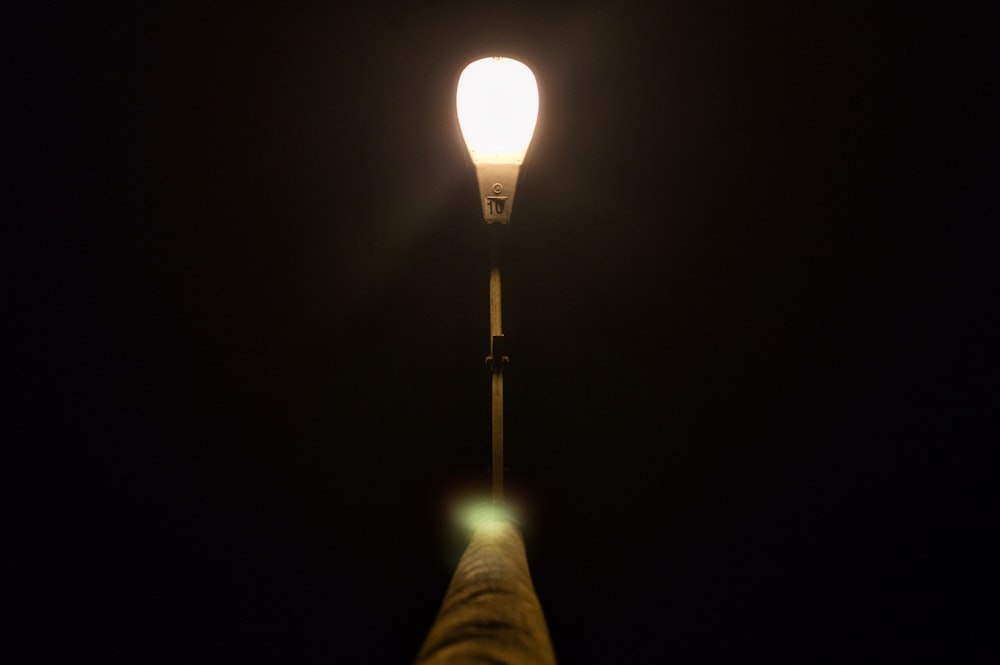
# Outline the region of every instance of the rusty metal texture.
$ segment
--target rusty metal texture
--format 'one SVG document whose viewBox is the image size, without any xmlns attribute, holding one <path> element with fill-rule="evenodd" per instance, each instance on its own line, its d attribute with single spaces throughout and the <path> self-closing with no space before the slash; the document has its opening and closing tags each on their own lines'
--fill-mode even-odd
<svg viewBox="0 0 1000 665">
<path fill-rule="evenodd" d="M 469 544 L 459 562 L 446 593 L 442 606 L 415 661 L 415 665 L 437 665 L 461 663 L 482 663 L 518 665 L 554 665 L 556 660 L 541 606 L 531 580 L 523 539 L 518 529 L 508 521 L 491 521 L 479 526 L 473 533 Z"/>
</svg>

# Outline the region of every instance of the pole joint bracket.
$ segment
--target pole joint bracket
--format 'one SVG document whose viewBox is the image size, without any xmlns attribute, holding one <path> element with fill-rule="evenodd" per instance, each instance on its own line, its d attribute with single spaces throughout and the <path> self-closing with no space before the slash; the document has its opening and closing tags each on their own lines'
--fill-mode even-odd
<svg viewBox="0 0 1000 665">
<path fill-rule="evenodd" d="M 486 358 L 486 363 L 490 365 L 493 370 L 497 372 L 501 371 L 503 365 L 509 363 L 509 357 L 506 352 L 505 336 L 501 334 L 492 336 L 491 345 L 491 353 Z"/>
</svg>

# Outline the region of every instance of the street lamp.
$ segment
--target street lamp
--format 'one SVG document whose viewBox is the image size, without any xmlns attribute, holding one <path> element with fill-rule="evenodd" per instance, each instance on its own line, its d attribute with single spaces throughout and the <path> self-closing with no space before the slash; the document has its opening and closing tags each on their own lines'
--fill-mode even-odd
<svg viewBox="0 0 1000 665">
<path fill-rule="evenodd" d="M 492 400 L 492 494 L 494 503 L 503 503 L 503 364 L 509 360 L 504 351 L 501 313 L 500 228 L 509 223 L 518 175 L 534 131 L 538 110 L 538 88 L 530 68 L 518 61 L 502 57 L 487 57 L 468 64 L 459 78 L 456 101 L 459 124 L 477 174 L 484 219 L 490 230 L 490 355 L 486 358 L 491 368 Z"/>
</svg>

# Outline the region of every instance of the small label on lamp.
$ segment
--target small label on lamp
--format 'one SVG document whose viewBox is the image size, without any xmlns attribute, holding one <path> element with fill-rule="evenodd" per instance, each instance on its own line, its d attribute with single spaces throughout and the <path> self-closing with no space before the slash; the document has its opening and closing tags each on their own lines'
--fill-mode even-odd
<svg viewBox="0 0 1000 665">
<path fill-rule="evenodd" d="M 486 200 L 490 215 L 491 214 L 496 214 L 498 215 L 503 214 L 508 196 L 487 196 Z"/>
</svg>

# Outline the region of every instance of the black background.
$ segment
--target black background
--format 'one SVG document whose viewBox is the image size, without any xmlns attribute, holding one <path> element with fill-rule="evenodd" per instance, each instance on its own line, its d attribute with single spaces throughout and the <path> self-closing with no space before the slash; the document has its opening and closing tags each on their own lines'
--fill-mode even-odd
<svg viewBox="0 0 1000 665">
<path fill-rule="evenodd" d="M 946 180 L 972 191 L 988 177 L 963 164 L 932 170 L 933 86 L 961 86 L 930 55 L 927 46 L 977 20 L 943 26 L 918 4 L 770 3 L 580 3 L 560 7 L 515 3 L 393 5 L 39 5 L 10 25 L 11 107 L 16 110 L 5 180 L 15 195 L 6 236 L 16 258 L 6 264 L 10 456 L 17 494 L 9 504 L 7 649 L 24 660 L 404 663 L 412 660 L 437 610 L 464 541 L 450 513 L 462 498 L 489 490 L 487 235 L 454 113 L 454 86 L 467 61 L 499 53 L 531 65 L 540 85 L 541 115 L 519 190 L 505 258 L 504 317 L 513 360 L 506 378 L 509 497 L 523 515 L 529 562 L 562 663 L 711 662 L 755 655 L 792 662 L 857 662 L 954 650 L 980 623 L 955 594 L 969 583 L 953 555 L 965 536 L 944 492 L 968 462 L 959 445 L 978 436 L 968 421 L 989 400 L 982 373 L 987 305 L 961 289 L 985 276 L 985 264 L 958 260 L 977 201 L 960 197 L 944 215 L 933 204 Z"/>
</svg>

